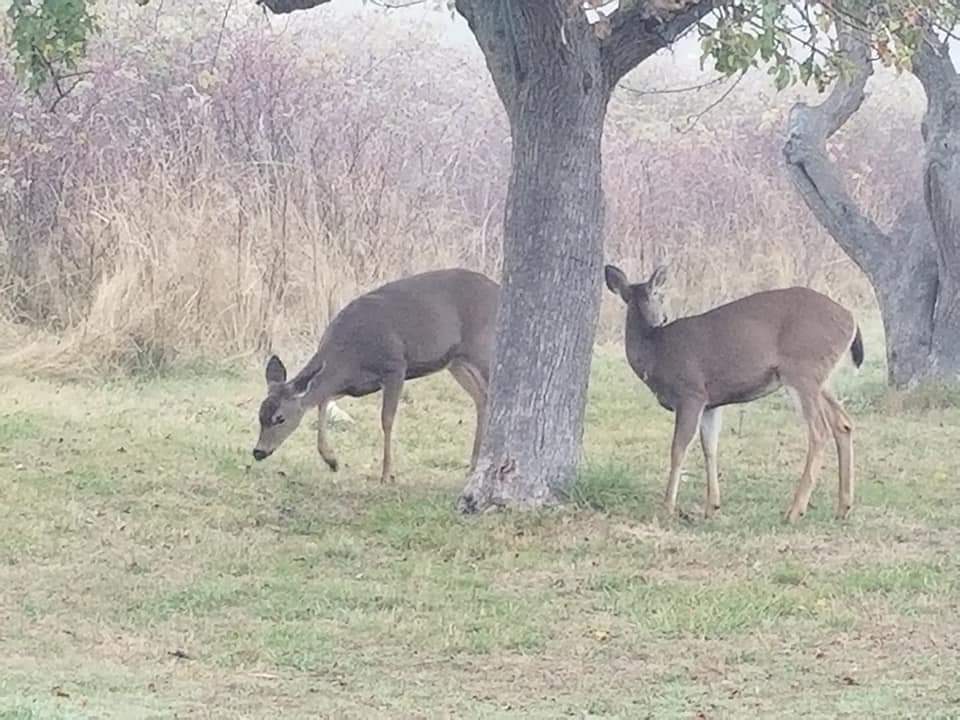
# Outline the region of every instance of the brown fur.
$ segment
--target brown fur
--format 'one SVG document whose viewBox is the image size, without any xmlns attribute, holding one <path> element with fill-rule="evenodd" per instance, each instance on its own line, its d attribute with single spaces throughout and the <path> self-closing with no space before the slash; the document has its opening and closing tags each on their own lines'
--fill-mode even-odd
<svg viewBox="0 0 960 720">
<path fill-rule="evenodd" d="M 845 518 L 853 502 L 852 421 L 827 387 L 830 376 L 848 350 L 857 365 L 863 360 L 862 341 L 852 313 L 819 292 L 800 287 L 760 292 L 696 315 L 665 324 L 660 306 L 660 292 L 666 272 L 659 267 L 646 283 L 630 284 L 621 270 L 608 265 L 605 271 L 607 287 L 627 303 L 625 342 L 627 361 L 664 407 L 675 412 L 675 425 L 665 509 L 671 517 L 675 511 L 682 462 L 690 442 L 699 429 L 707 467 L 707 500 L 705 513 L 709 518 L 719 507 L 716 456 L 720 425 L 720 407 L 755 400 L 785 386 L 797 397 L 810 434 L 806 467 L 786 519 L 793 522 L 805 513 L 819 472 L 825 442 L 832 433 L 840 459 L 840 481 L 838 515 Z"/>
<path fill-rule="evenodd" d="M 308 407 L 319 408 L 318 451 L 332 470 L 339 465 L 325 435 L 326 407 L 331 401 L 344 396 L 358 397 L 383 390 L 381 421 L 384 437 L 381 480 L 392 478 L 391 434 L 403 383 L 447 368 L 476 404 L 477 422 L 471 464 L 476 462 L 486 411 L 487 388 L 500 286 L 481 274 L 461 269 L 448 269 L 424 273 L 393 281 L 353 300 L 331 322 L 320 341 L 319 348 L 300 373 L 289 382 L 282 362 L 275 355 L 268 363 L 266 373 L 268 393 L 260 407 L 260 434 L 254 453 L 258 460 L 267 457 L 293 432 Z"/>
</svg>

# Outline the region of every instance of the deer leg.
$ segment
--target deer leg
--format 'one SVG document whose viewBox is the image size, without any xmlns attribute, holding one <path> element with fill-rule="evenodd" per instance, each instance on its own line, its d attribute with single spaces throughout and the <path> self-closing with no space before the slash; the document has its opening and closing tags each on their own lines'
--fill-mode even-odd
<svg viewBox="0 0 960 720">
<path fill-rule="evenodd" d="M 676 505 L 682 467 L 688 447 L 698 427 L 703 410 L 703 404 L 686 403 L 678 406 L 675 416 L 675 424 L 671 450 L 671 462 L 669 478 L 664 500 L 664 511 L 667 516 L 672 518 L 676 511 Z"/>
<path fill-rule="evenodd" d="M 454 361 L 448 368 L 453 376 L 474 401 L 476 409 L 476 419 L 475 432 L 470 464 L 470 472 L 474 471 L 478 459 L 481 441 L 485 427 L 487 394 L 487 384 L 481 373 L 467 363 L 460 361 Z"/>
<path fill-rule="evenodd" d="M 318 403 L 319 419 L 317 438 L 317 448 L 319 453 L 329 468 L 335 472 L 338 470 L 338 462 L 333 451 L 328 442 L 326 435 L 327 420 L 328 408 L 333 399 L 329 398 Z"/>
<path fill-rule="evenodd" d="M 814 488 L 818 478 L 823 458 L 823 452 L 829 430 L 828 423 L 822 401 L 822 396 L 819 388 L 812 390 L 801 390 L 793 388 L 798 397 L 803 415 L 808 425 L 808 450 L 804 470 L 795 493 L 793 501 L 785 517 L 786 522 L 793 523 L 805 514 Z"/>
<path fill-rule="evenodd" d="M 381 422 L 383 434 L 383 457 L 381 477 L 381 482 L 387 482 L 393 478 L 392 465 L 392 430 L 401 395 L 405 375 L 403 371 L 389 374 L 382 379 L 382 401 Z"/>
<path fill-rule="evenodd" d="M 705 460 L 707 482 L 704 515 L 707 519 L 711 518 L 720 507 L 720 495 L 718 479 L 717 454 L 722 421 L 722 410 L 719 406 L 703 412 L 700 423 L 700 438 Z"/>
<path fill-rule="evenodd" d="M 853 506 L 854 490 L 853 445 L 852 438 L 853 424 L 851 419 L 842 406 L 830 390 L 824 388 L 822 392 L 838 454 L 839 478 L 838 502 L 836 514 L 837 519 L 845 519 Z"/>
</svg>

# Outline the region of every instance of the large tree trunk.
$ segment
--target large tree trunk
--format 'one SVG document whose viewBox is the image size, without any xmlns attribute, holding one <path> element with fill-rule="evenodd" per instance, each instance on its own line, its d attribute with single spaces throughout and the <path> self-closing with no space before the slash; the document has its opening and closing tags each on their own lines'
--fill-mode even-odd
<svg viewBox="0 0 960 720">
<path fill-rule="evenodd" d="M 950 55 L 948 42 L 929 38 L 912 62 L 913 72 L 922 83 L 928 102 L 922 129 L 925 148 L 923 201 L 933 229 L 939 283 L 933 315 L 933 337 L 931 347 L 931 374 L 935 379 L 960 380 L 960 81 Z"/>
<path fill-rule="evenodd" d="M 860 31 L 845 30 L 840 41 L 851 62 L 849 74 L 839 80 L 825 101 L 814 108 L 801 103 L 792 109 L 784 152 L 791 178 L 808 207 L 846 253 L 868 277 L 874 289 L 883 320 L 887 344 L 888 381 L 899 387 L 922 381 L 956 381 L 960 372 L 960 202 L 956 201 L 960 187 L 960 109 L 957 78 L 949 57 L 930 44 L 914 60 L 914 71 L 924 84 L 928 99 L 928 110 L 924 125 L 926 153 L 924 194 L 906 199 L 905 206 L 891 232 L 884 232 L 864 214 L 846 190 L 837 169 L 827 155 L 826 142 L 859 108 L 864 98 L 864 87 L 872 71 L 868 56 L 869 44 Z"/>
<path fill-rule="evenodd" d="M 603 78 L 599 42 L 579 13 L 567 14 L 557 2 L 545 2 L 521 8 L 504 27 L 496 16 L 467 15 L 486 55 L 510 119 L 513 145 L 512 168 L 506 206 L 502 295 L 490 390 L 488 427 L 475 471 L 461 495 L 460 508 L 467 513 L 495 506 L 540 506 L 560 499 L 574 478 L 578 462 L 596 321 L 599 309 L 602 250 L 603 199 L 601 185 L 601 135 L 610 88 Z M 496 41 L 500 29 L 515 43 L 513 53 L 489 52 L 489 40 Z"/>
</svg>

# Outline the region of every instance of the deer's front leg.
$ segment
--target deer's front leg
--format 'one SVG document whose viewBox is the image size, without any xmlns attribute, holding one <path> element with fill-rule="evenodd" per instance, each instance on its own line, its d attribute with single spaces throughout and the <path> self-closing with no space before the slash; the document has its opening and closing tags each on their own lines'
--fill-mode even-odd
<svg viewBox="0 0 960 720">
<path fill-rule="evenodd" d="M 328 399 L 318 403 L 319 419 L 317 438 L 317 445 L 318 451 L 321 456 L 330 469 L 335 472 L 338 470 L 338 461 L 333 451 L 328 442 L 326 432 L 329 408 L 332 399 Z"/>
<path fill-rule="evenodd" d="M 401 395 L 405 374 L 402 370 L 385 376 L 383 380 L 383 400 L 381 418 L 383 437 L 383 459 L 381 477 L 381 482 L 387 482 L 393 478 L 392 463 L 392 430 Z"/>
<path fill-rule="evenodd" d="M 676 511 L 676 504 L 682 467 L 688 447 L 697 431 L 704 408 L 704 403 L 697 401 L 685 401 L 678 405 L 675 415 L 675 425 L 671 448 L 670 469 L 668 483 L 664 499 L 664 512 L 668 518 L 672 518 Z"/>
</svg>

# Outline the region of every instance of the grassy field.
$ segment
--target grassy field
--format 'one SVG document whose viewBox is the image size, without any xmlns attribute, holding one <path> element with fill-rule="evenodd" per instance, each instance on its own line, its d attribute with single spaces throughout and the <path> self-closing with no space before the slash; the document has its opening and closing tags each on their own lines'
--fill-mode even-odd
<svg viewBox="0 0 960 720">
<path fill-rule="evenodd" d="M 534 718 L 591 717 L 648 718 L 957 718 L 960 707 L 960 410 L 935 392 L 906 399 L 885 392 L 875 341 L 864 373 L 841 370 L 836 384 L 857 424 L 858 503 L 848 523 L 834 523 L 835 457 L 827 464 L 809 516 L 793 528 L 780 523 L 802 465 L 805 433 L 786 397 L 780 394 L 727 415 L 721 446 L 721 516 L 662 528 L 654 519 L 665 477 L 671 418 L 630 373 L 619 348 L 600 349 L 594 362 L 583 477 L 569 505 L 548 512 L 460 518 L 452 509 L 462 483 L 472 430 L 472 405 L 451 379 L 439 375 L 410 384 L 398 418 L 397 484 L 377 483 L 380 442 L 377 397 L 342 403 L 357 421 L 331 432 L 343 469 L 334 476 L 318 461 L 310 422 L 265 464 L 249 462 L 262 383 L 259 374 L 188 374 L 141 382 L 62 384 L 9 376 L 0 379 L 0 720 L 84 718 Z M 680 499 L 683 509 L 699 513 L 704 487 L 699 449 L 694 445 Z"/>
</svg>

